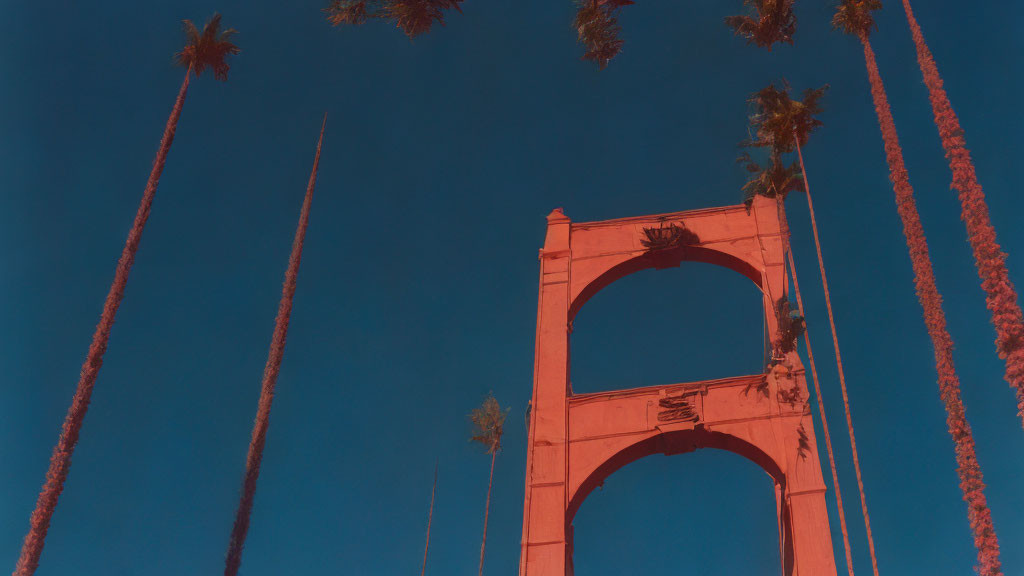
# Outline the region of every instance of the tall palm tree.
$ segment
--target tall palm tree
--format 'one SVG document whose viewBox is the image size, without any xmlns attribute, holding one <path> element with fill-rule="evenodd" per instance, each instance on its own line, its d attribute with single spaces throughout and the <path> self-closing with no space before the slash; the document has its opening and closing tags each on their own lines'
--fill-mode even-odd
<svg viewBox="0 0 1024 576">
<path fill-rule="evenodd" d="M 746 146 L 770 148 L 780 154 L 793 152 L 797 146 L 805 144 L 811 133 L 824 124 L 816 117 L 822 112 L 821 102 L 828 88 L 828 84 L 816 89 L 806 89 L 802 99 L 793 99 L 790 95 L 790 87 L 784 83 L 780 89 L 771 84 L 752 95 L 749 101 L 755 110 L 749 120 L 754 133 L 751 139 L 742 144 Z"/>
<path fill-rule="evenodd" d="M 1005 361 L 1005 380 L 1015 389 L 1019 416 L 1024 426 L 1024 319 L 1016 291 L 1008 273 L 1005 254 L 997 241 L 983 190 L 977 179 L 974 165 L 959 120 L 951 105 L 935 62 L 908 0 L 902 1 L 916 47 L 917 57 L 930 98 L 934 117 L 952 174 L 951 188 L 958 191 L 961 204 L 961 217 L 964 222 L 986 298 L 987 306 L 997 333 L 996 346 L 999 357 Z"/>
<path fill-rule="evenodd" d="M 797 300 L 799 317 L 803 320 L 806 316 L 794 260 L 789 244 L 789 232 L 783 202 L 789 192 L 805 191 L 804 182 L 801 178 L 801 167 L 796 163 L 786 166 L 782 163 L 779 153 L 773 149 L 770 166 L 762 169 L 746 152 L 740 158 L 751 174 L 751 178 L 743 188 L 744 200 L 747 205 L 758 195 L 777 199 L 783 243 Z M 805 343 L 823 431 L 836 499 L 844 550 L 849 574 L 853 576 L 852 557 L 840 485 L 830 433 L 821 390 L 820 382 L 809 336 L 805 334 Z M 780 326 L 785 321 L 792 326 L 792 322 L 788 310 L 788 299 L 783 298 L 778 300 L 776 313 L 780 320 Z M 806 323 L 802 322 L 803 327 L 806 332 Z"/>
<path fill-rule="evenodd" d="M 895 193 L 898 212 L 901 218 L 914 272 L 916 291 L 924 313 L 924 318 L 934 349 L 940 394 L 947 412 L 947 425 L 954 442 L 961 491 L 968 506 L 968 516 L 977 549 L 979 573 L 983 576 L 997 576 L 1002 574 L 998 542 L 984 492 L 983 476 L 977 459 L 973 437 L 961 398 L 959 379 L 953 361 L 953 342 L 947 328 L 940 294 L 937 289 L 927 244 L 917 209 L 894 122 L 869 36 L 875 26 L 872 12 L 881 7 L 880 0 L 842 0 L 833 19 L 833 27 L 858 37 L 862 44 L 873 99 L 883 138 L 886 156 Z"/>
<path fill-rule="evenodd" d="M 58 442 L 52 454 L 45 482 L 30 520 L 30 529 L 26 537 L 14 572 L 15 576 L 30 576 L 37 569 L 49 525 L 69 472 L 72 457 L 108 343 L 111 331 L 141 239 L 144 228 L 149 216 L 157 187 L 170 150 L 186 96 L 191 73 L 197 77 L 207 68 L 211 68 L 216 79 L 226 81 L 229 68 L 226 57 L 240 52 L 231 40 L 235 30 L 220 30 L 220 14 L 215 14 L 206 24 L 201 32 L 188 20 L 183 21 L 187 37 L 186 45 L 176 56 L 178 63 L 187 69 L 168 120 L 135 218 L 116 268 L 114 280 L 107 295 L 99 323 L 95 330 L 86 360 L 83 365 L 72 403 L 65 418 Z"/>
<path fill-rule="evenodd" d="M 855 436 L 854 428 L 840 350 L 814 209 L 802 153 L 802 146 L 806 144 L 811 132 L 823 124 L 815 117 L 821 112 L 820 102 L 828 86 L 805 91 L 803 99 L 795 100 L 790 97 L 788 85 L 780 90 L 771 85 L 754 95 L 752 99 L 757 112 L 750 118 L 755 134 L 753 145 L 770 146 L 775 153 L 797 151 L 800 162 L 795 166 L 796 172 L 803 179 L 801 188 L 807 200 L 814 240 L 833 342 L 846 421 L 852 456 L 873 570 L 877 576 L 877 562 Z M 843 527 L 848 571 L 853 574 L 852 559 L 844 525 Z M 800 298 L 792 252 L 788 251 L 789 259 L 799 303 Z M 839 502 L 841 524 L 845 524 L 841 502 Z M 835 474 L 837 501 L 841 499 Z M 812 377 L 814 371 L 812 358 Z"/>
<path fill-rule="evenodd" d="M 483 534 L 478 575 L 482 576 L 486 541 L 487 528 L 495 459 L 501 448 L 501 440 L 505 420 L 508 414 L 508 410 L 503 410 L 491 393 L 484 401 L 481 406 L 472 410 L 470 417 L 474 430 L 470 440 L 481 444 L 491 456 L 490 475 L 485 510 Z"/>
<path fill-rule="evenodd" d="M 421 576 L 425 576 L 427 561 L 427 557 L 429 549 L 430 535 L 434 505 L 436 493 L 438 474 L 438 464 L 436 462 L 435 467 L 433 483 L 428 519 L 427 532 L 424 555 L 421 572 Z"/>
<path fill-rule="evenodd" d="M 283 356 L 306 231 L 308 226 L 310 206 L 315 186 L 326 121 L 325 113 L 316 149 L 313 165 L 305 194 L 289 260 L 272 339 L 263 376 L 257 414 L 247 455 L 246 467 L 241 496 L 229 542 L 226 559 L 225 576 L 235 576 L 239 570 L 242 551 L 247 534 L 265 443 L 274 391 Z"/>
<path fill-rule="evenodd" d="M 577 11 L 573 25 L 577 32 L 578 40 L 586 49 L 582 59 L 596 62 L 600 69 L 604 69 L 610 61 L 621 52 L 624 42 L 619 36 L 621 30 L 616 16 L 621 8 L 634 4 L 634 0 L 575 0 Z M 793 43 L 792 37 L 795 32 L 796 20 L 792 8 L 793 0 L 744 0 L 743 4 L 753 10 L 754 16 L 743 15 L 729 16 L 724 21 L 734 30 L 735 34 L 747 38 L 748 42 L 770 49 L 775 42 Z"/>
<path fill-rule="evenodd" d="M 743 5 L 752 11 L 754 15 L 733 15 L 725 18 L 725 23 L 734 30 L 735 35 L 746 38 L 748 42 L 769 50 L 777 42 L 792 44 L 796 28 L 796 19 L 793 9 L 793 0 L 744 0 Z"/>
<path fill-rule="evenodd" d="M 390 20 L 410 38 L 429 31 L 434 22 L 444 26 L 444 10 L 454 9 L 461 12 L 459 5 L 463 0 L 332 0 L 324 11 L 329 22 L 335 26 L 343 24 L 360 25 L 370 18 Z"/>
</svg>

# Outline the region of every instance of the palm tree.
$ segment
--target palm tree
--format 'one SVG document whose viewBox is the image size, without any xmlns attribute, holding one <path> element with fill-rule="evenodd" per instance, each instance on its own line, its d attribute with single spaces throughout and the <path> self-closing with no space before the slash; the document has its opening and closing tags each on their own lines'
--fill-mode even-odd
<svg viewBox="0 0 1024 576">
<path fill-rule="evenodd" d="M 811 373 L 824 434 L 825 444 L 834 486 L 848 572 L 852 576 L 853 572 L 852 559 L 841 491 L 832 443 L 817 370 L 810 339 L 806 334 L 805 310 L 799 286 L 795 263 L 789 244 L 789 231 L 785 216 L 783 201 L 790 191 L 805 191 L 804 182 L 801 178 L 801 167 L 795 163 L 785 167 L 782 163 L 779 153 L 773 149 L 772 154 L 771 165 L 763 169 L 745 153 L 739 159 L 751 174 L 751 178 L 743 188 L 744 200 L 748 207 L 756 195 L 777 199 L 784 250 L 786 254 L 797 300 L 799 317 L 805 334 L 805 340 Z M 789 300 L 781 297 L 776 304 L 776 314 L 780 321 L 780 333 L 787 332 L 781 324 L 788 324 L 792 333 L 793 319 L 789 311 Z"/>
<path fill-rule="evenodd" d="M 596 62 L 600 69 L 604 69 L 610 61 L 621 52 L 624 42 L 618 37 L 621 30 L 616 16 L 622 7 L 634 4 L 634 0 L 576 0 L 577 10 L 573 25 L 577 32 L 578 40 L 586 49 L 582 59 Z M 793 43 L 792 37 L 795 32 L 796 20 L 792 8 L 793 0 L 744 0 L 744 5 L 754 10 L 754 16 L 739 15 L 727 17 L 724 22 L 734 30 L 736 35 L 744 37 L 750 42 L 769 49 L 775 42 Z M 345 2 L 352 3 L 352 0 L 339 0 Z"/>
<path fill-rule="evenodd" d="M 489 509 L 493 479 L 494 466 L 496 455 L 500 450 L 504 423 L 509 411 L 502 409 L 493 395 L 489 394 L 480 407 L 473 409 L 469 416 L 474 428 L 470 441 L 480 443 L 491 456 L 490 475 L 485 510 L 484 524 L 478 576 L 482 576 Z"/>
<path fill-rule="evenodd" d="M 432 492 L 428 517 L 427 533 L 424 556 L 421 572 L 421 576 L 425 576 L 427 561 L 427 557 L 429 549 L 430 534 L 432 521 L 432 517 L 436 493 L 438 474 L 438 464 L 435 462 L 435 467 Z"/>
<path fill-rule="evenodd" d="M 976 173 L 958 118 L 951 105 L 935 62 L 913 13 L 909 0 L 902 0 L 916 48 L 918 62 L 928 90 L 934 117 L 952 174 L 951 188 L 958 191 L 961 204 L 961 217 L 965 225 L 986 299 L 997 334 L 996 345 L 999 357 L 1005 360 L 1005 380 L 1015 389 L 1019 416 L 1024 424 L 1024 315 L 1018 302 L 1018 297 L 1007 270 L 1006 257 L 997 241 L 996 232 L 991 222 L 983 190 L 977 179 Z"/>
<path fill-rule="evenodd" d="M 618 10 L 625 6 L 633 4 L 633 0 L 576 0 L 577 10 L 573 25 L 577 32 L 579 42 L 585 46 L 586 50 L 582 58 L 596 62 L 600 69 L 604 69 L 612 58 L 620 53 L 624 42 L 618 36 L 621 29 L 618 25 L 617 18 Z"/>
<path fill-rule="evenodd" d="M 780 89 L 771 84 L 752 95 L 749 101 L 754 106 L 754 112 L 751 116 L 750 123 L 754 131 L 754 137 L 742 144 L 746 146 L 771 148 L 779 153 L 791 153 L 797 146 L 805 144 L 811 133 L 823 124 L 816 116 L 822 112 L 821 103 L 828 86 L 805 90 L 803 98 L 799 100 L 791 98 L 789 86 L 784 83 Z"/>
<path fill-rule="evenodd" d="M 774 147 L 770 153 L 769 165 L 763 167 L 750 156 L 749 152 L 743 152 L 737 160 L 751 176 L 742 188 L 744 204 L 749 207 L 756 196 L 762 196 L 774 199 L 783 200 L 793 191 L 803 192 L 804 188 L 799 165 L 795 162 L 787 166 L 782 160 L 781 155 Z"/>
<path fill-rule="evenodd" d="M 276 381 L 282 361 L 306 231 L 308 226 L 310 206 L 315 186 L 326 121 L 325 113 L 317 145 L 312 169 L 305 195 L 287 269 L 271 344 L 263 376 L 257 414 L 248 451 L 242 492 L 231 535 L 226 559 L 225 576 L 235 576 L 239 570 L 242 551 L 248 530 L 266 437 Z"/>
<path fill-rule="evenodd" d="M 430 30 L 434 22 L 444 26 L 444 11 L 450 9 L 461 12 L 459 5 L 463 0 L 333 0 L 324 11 L 329 22 L 335 26 L 343 24 L 360 25 L 370 18 L 386 19 L 394 22 L 396 26 L 404 31 L 410 39 Z"/>
<path fill-rule="evenodd" d="M 793 44 L 793 38 L 796 28 L 796 18 L 793 12 L 793 0 L 744 0 L 743 5 L 753 11 L 753 16 L 743 15 L 729 16 L 725 18 L 725 23 L 734 30 L 735 35 L 746 38 L 749 43 L 771 50 L 772 45 L 778 42 Z"/>
<path fill-rule="evenodd" d="M 52 454 L 45 482 L 30 520 L 30 529 L 24 540 L 22 549 L 14 572 L 14 576 L 30 576 L 37 569 L 49 525 L 69 472 L 72 457 L 108 343 L 111 331 L 152 205 L 155 194 L 175 133 L 186 96 L 191 73 L 197 77 L 207 68 L 211 68 L 216 79 L 226 81 L 229 67 L 226 61 L 227 56 L 237 54 L 240 50 L 230 41 L 235 32 L 231 29 L 220 31 L 220 15 L 216 14 L 206 23 L 201 34 L 189 20 L 183 21 L 187 37 L 186 45 L 177 56 L 177 62 L 186 67 L 186 72 L 167 123 L 135 218 L 116 268 L 114 280 L 107 295 L 100 321 L 95 330 L 86 360 L 83 365 L 72 403 L 65 418 L 58 442 Z"/>
<path fill-rule="evenodd" d="M 820 102 L 828 86 L 806 90 L 802 101 L 790 98 L 788 85 L 780 90 L 770 85 L 752 97 L 756 112 L 750 119 L 755 133 L 753 145 L 770 146 L 775 153 L 797 151 L 799 163 L 790 168 L 802 179 L 801 191 L 805 193 L 811 220 L 812 229 L 834 347 L 848 433 L 873 570 L 877 576 L 877 563 L 866 500 L 842 360 L 834 318 L 814 209 L 802 153 L 802 146 L 806 144 L 811 132 L 823 124 L 816 117 L 821 111 Z M 833 478 L 837 487 L 836 492 L 847 560 L 848 573 L 853 574 L 852 559 L 845 524 L 837 476 L 833 469 Z M 802 305 L 792 252 L 786 248 L 802 314 Z M 811 349 L 808 345 L 816 391 L 820 395 Z M 823 424 L 825 416 L 823 406 L 819 403 Z M 830 463 L 834 466 L 833 457 L 830 453 Z M 832 451 L 827 437 L 827 448 Z"/>
<path fill-rule="evenodd" d="M 898 211 L 901 218 L 914 272 L 916 291 L 924 313 L 924 318 L 934 349 L 940 394 L 947 412 L 947 425 L 954 442 L 958 471 L 963 498 L 968 505 L 968 516 L 978 554 L 978 571 L 983 576 L 996 576 L 1002 574 L 998 542 L 984 492 L 983 476 L 976 455 L 973 437 L 961 398 L 959 379 L 953 361 L 953 342 L 947 328 L 940 294 L 937 289 L 925 235 L 920 220 L 887 97 L 868 36 L 875 27 L 872 11 L 881 8 L 880 0 L 843 0 L 833 18 L 834 27 L 859 38 L 862 44 L 873 98 L 882 134 Z"/>
</svg>

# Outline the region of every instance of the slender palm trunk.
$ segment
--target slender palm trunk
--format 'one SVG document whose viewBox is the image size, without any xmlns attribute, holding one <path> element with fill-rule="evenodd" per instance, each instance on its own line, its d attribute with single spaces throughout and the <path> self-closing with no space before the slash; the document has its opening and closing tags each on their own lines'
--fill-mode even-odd
<svg viewBox="0 0 1024 576">
<path fill-rule="evenodd" d="M 492 451 L 492 459 L 490 467 L 490 476 L 487 497 L 485 507 L 485 514 L 482 543 L 481 547 L 479 569 L 478 576 L 482 576 L 483 571 L 484 559 L 489 511 L 489 505 L 491 497 L 491 491 L 493 483 L 493 477 L 494 467 L 497 451 L 496 447 Z"/>
<path fill-rule="evenodd" d="M 30 520 L 30 530 L 26 537 L 14 572 L 14 576 L 31 576 L 37 568 L 50 522 L 69 472 L 71 460 L 90 401 L 92 392 L 106 351 L 111 331 L 141 239 L 144 228 L 150 214 L 155 193 L 172 144 L 187 92 L 191 67 L 186 72 L 167 123 L 135 218 L 116 268 L 115 277 L 105 301 L 100 321 L 94 333 L 87 357 L 82 367 L 78 384 L 70 407 L 64 421 L 58 443 L 52 455 L 45 482 Z"/>
<path fill-rule="evenodd" d="M 795 138 L 812 228 L 823 289 L 833 341 L 846 420 L 852 452 L 852 457 L 857 481 L 869 548 L 869 552 L 874 576 L 878 576 L 877 561 L 861 472 L 845 378 L 830 297 L 830 293 L 822 253 L 819 236 L 809 183 L 803 158 L 799 138 Z M 794 269 L 794 284 L 796 283 Z"/>
<path fill-rule="evenodd" d="M 304 199 L 288 265 L 271 345 L 263 376 L 257 414 L 248 451 L 242 492 L 231 535 L 226 559 L 225 576 L 235 576 L 239 570 L 242 551 L 248 530 L 255 492 L 263 454 L 276 381 L 282 360 L 306 231 L 308 226 L 310 206 L 315 186 L 326 120 L 325 115 L 316 149 L 314 162 Z"/>
<path fill-rule="evenodd" d="M 431 500 L 428 518 L 427 534 L 426 539 L 425 549 L 422 567 L 421 576 L 425 576 L 425 572 L 427 563 L 427 557 L 429 549 L 430 534 L 432 521 L 432 516 L 434 505 L 436 492 L 438 472 L 438 465 L 435 463 L 435 469 Z"/>
<path fill-rule="evenodd" d="M 804 340 L 808 355 L 808 361 L 810 368 L 823 430 L 837 504 L 838 514 L 843 542 L 846 562 L 849 576 L 854 576 L 851 551 L 840 486 L 824 403 L 808 330 L 805 333 Z M 777 203 L 784 247 L 791 274 L 799 312 L 806 319 L 806 315 L 799 286 L 794 257 L 790 247 L 788 221 L 786 217 L 783 199 L 777 196 Z"/>
<path fill-rule="evenodd" d="M 867 38 L 861 37 L 872 94 L 884 141 L 886 156 L 895 193 L 898 212 L 901 218 L 914 271 L 916 291 L 924 312 L 924 318 L 934 349 L 940 394 L 947 412 L 947 425 L 954 442 L 961 491 L 968 506 L 968 516 L 978 552 L 978 571 L 981 576 L 1002 576 L 998 542 L 984 492 L 983 476 L 976 457 L 974 441 L 961 398 L 959 380 L 953 361 L 953 342 L 947 329 L 941 298 L 936 286 L 926 239 L 920 220 L 891 112 L 874 53 Z"/>
<path fill-rule="evenodd" d="M 935 62 L 912 11 L 909 0 L 902 0 L 916 48 L 918 62 L 928 89 L 934 117 L 952 174 L 951 188 L 958 191 L 961 204 L 961 217 L 965 224 L 986 299 L 997 334 L 996 344 L 999 357 L 1006 362 L 1004 378 L 1015 389 L 1019 416 L 1024 426 L 1024 319 L 1016 291 L 1008 273 L 1005 254 L 998 243 L 982 187 L 978 182 L 974 166 L 957 116 L 951 106 Z"/>
</svg>

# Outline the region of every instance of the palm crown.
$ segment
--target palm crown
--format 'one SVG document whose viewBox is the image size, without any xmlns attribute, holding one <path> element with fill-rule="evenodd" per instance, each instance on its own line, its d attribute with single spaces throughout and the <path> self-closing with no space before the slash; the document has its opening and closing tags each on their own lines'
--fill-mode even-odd
<svg viewBox="0 0 1024 576">
<path fill-rule="evenodd" d="M 768 166 L 763 167 L 752 159 L 749 153 L 744 152 L 737 161 L 743 164 L 745 169 L 750 173 L 750 178 L 742 188 L 744 204 L 749 206 L 756 196 L 785 199 L 789 192 L 805 192 L 801 169 L 797 161 L 787 166 L 782 162 L 781 155 L 778 151 L 772 150 Z"/>
<path fill-rule="evenodd" d="M 493 395 L 489 395 L 480 407 L 473 409 L 470 415 L 470 419 L 475 428 L 469 441 L 481 443 L 485 448 L 488 454 L 493 454 L 500 450 L 500 443 L 503 432 L 503 428 L 508 410 L 503 411 Z"/>
<path fill-rule="evenodd" d="M 833 28 L 841 30 L 846 33 L 866 38 L 875 27 L 873 11 L 881 9 L 882 5 L 881 0 L 842 0 L 838 6 L 832 20 Z"/>
<path fill-rule="evenodd" d="M 214 14 L 200 32 L 190 20 L 183 20 L 184 29 L 187 37 L 187 42 L 184 48 L 176 55 L 176 59 L 179 64 L 190 68 L 197 77 L 207 68 L 212 69 L 215 78 L 222 81 L 226 81 L 229 68 L 226 58 L 230 55 L 237 55 L 241 50 L 230 40 L 233 35 L 237 33 L 235 29 L 220 30 L 221 14 Z"/>
<path fill-rule="evenodd" d="M 757 147 L 770 147 L 782 153 L 792 152 L 796 145 L 804 146 L 811 131 L 824 124 L 814 117 L 822 111 L 820 102 L 829 85 L 816 89 L 806 89 L 802 100 L 793 100 L 789 94 L 789 85 L 784 85 L 780 90 L 771 84 L 752 96 L 749 101 L 754 107 L 755 111 L 750 117 L 750 125 L 754 133 L 753 139 L 745 144 Z"/>
<path fill-rule="evenodd" d="M 582 59 L 595 61 L 601 69 L 605 68 L 610 60 L 616 56 L 621 51 L 624 41 L 618 38 L 620 28 L 617 23 L 616 13 L 621 7 L 633 4 L 633 0 L 577 0 L 578 10 L 573 24 L 578 36 L 578 41 L 587 48 Z"/>
<path fill-rule="evenodd" d="M 746 38 L 748 42 L 770 50 L 772 45 L 777 42 L 793 44 L 793 38 L 796 28 L 796 18 L 793 11 L 793 0 L 744 0 L 744 5 L 753 9 L 755 16 L 737 15 L 726 17 L 725 23 L 733 29 L 736 35 Z"/>
<path fill-rule="evenodd" d="M 450 9 L 460 11 L 459 4 L 464 0 L 333 0 L 325 10 L 329 22 L 336 26 L 343 24 L 360 25 L 369 18 L 380 18 L 392 21 L 411 38 L 430 30 L 434 22 L 444 25 L 444 11 Z"/>
</svg>

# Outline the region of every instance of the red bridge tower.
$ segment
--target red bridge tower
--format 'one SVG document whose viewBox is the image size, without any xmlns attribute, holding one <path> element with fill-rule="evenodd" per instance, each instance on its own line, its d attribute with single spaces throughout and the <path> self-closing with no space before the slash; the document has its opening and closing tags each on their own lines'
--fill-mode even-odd
<svg viewBox="0 0 1024 576">
<path fill-rule="evenodd" d="M 735 206 L 587 223 L 572 223 L 558 208 L 548 216 L 546 239 L 540 256 L 541 266 L 533 391 L 529 429 L 520 576 L 572 576 L 573 518 L 584 499 L 614 471 L 642 457 L 656 453 L 677 454 L 701 448 L 716 448 L 737 453 L 759 465 L 774 480 L 783 576 L 836 576 L 822 476 L 811 418 L 803 366 L 796 352 L 787 353 L 770 373 L 699 382 L 574 395 L 569 378 L 569 336 L 574 315 L 600 288 L 641 269 L 675 267 L 685 260 L 722 265 L 751 279 L 763 293 L 768 331 L 773 343 L 780 329 L 774 303 L 788 294 L 783 246 L 776 202 L 758 196 L 751 207 Z"/>
</svg>

